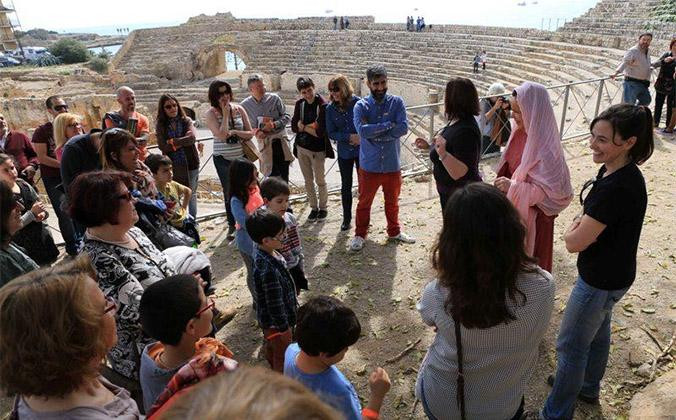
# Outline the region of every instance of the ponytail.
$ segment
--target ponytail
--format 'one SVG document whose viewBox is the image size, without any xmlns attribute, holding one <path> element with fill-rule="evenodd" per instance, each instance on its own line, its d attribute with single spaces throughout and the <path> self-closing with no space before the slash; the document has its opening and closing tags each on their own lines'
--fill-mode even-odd
<svg viewBox="0 0 676 420">
<path fill-rule="evenodd" d="M 649 159 L 652 154 L 654 149 L 653 128 L 653 118 L 652 113 L 647 106 L 639 106 L 627 104 L 618 104 L 610 107 L 604 111 L 590 123 L 590 130 L 592 130 L 596 123 L 601 120 L 606 121 L 613 127 L 613 143 L 616 132 L 624 142 L 631 137 L 636 137 L 636 141 L 629 151 L 628 156 L 632 163 L 640 165 Z"/>
</svg>

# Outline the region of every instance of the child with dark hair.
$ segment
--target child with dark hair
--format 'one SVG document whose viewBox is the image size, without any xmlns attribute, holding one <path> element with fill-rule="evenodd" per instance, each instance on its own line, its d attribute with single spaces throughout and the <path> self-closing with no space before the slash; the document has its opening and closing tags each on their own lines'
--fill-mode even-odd
<svg viewBox="0 0 676 420">
<path fill-rule="evenodd" d="M 246 219 L 246 228 L 252 240 L 258 245 L 254 260 L 253 275 L 256 297 L 256 304 L 257 318 L 264 335 L 264 349 L 266 358 L 274 371 L 283 372 L 284 354 L 292 339 L 292 329 L 296 323 L 297 299 L 293 280 L 286 267 L 286 262 L 283 256 L 277 251 L 283 247 L 282 240 L 286 225 L 283 218 L 278 214 L 265 209 L 257 209 Z"/>
<path fill-rule="evenodd" d="M 335 298 L 327 296 L 316 296 L 299 308 L 296 335 L 297 343 L 290 344 L 285 353 L 284 374 L 297 380 L 313 391 L 325 402 L 338 410 L 349 420 L 370 419 L 377 419 L 385 394 L 390 390 L 390 380 L 385 370 L 379 367 L 372 373 L 369 379 L 371 398 L 367 407 L 362 412 L 360 402 L 354 387 L 335 365 L 343 359 L 349 347 L 357 342 L 361 333 L 360 323 L 354 311 Z"/>
<path fill-rule="evenodd" d="M 159 198 L 166 204 L 168 221 L 171 225 L 193 238 L 198 245 L 201 241 L 197 228 L 197 223 L 193 217 L 188 212 L 188 207 L 191 200 L 192 193 L 191 189 L 173 180 L 173 164 L 171 160 L 168 156 L 157 154 L 150 154 L 146 159 L 145 163 L 152 172 L 159 195 Z"/>
<path fill-rule="evenodd" d="M 144 333 L 159 341 L 146 346 L 141 357 L 140 380 L 143 393 L 144 412 L 148 412 L 157 398 L 163 391 L 173 376 L 185 365 L 197 356 L 201 356 L 206 353 L 214 353 L 227 359 L 223 365 L 228 368 L 235 368 L 236 362 L 230 359 L 234 355 L 225 345 L 212 338 L 205 338 L 212 330 L 212 325 L 214 301 L 206 297 L 198 279 L 191 275 L 183 274 L 168 277 L 153 284 L 144 291 L 140 304 L 140 320 Z M 206 362 L 217 360 L 213 358 L 204 358 Z"/>
<path fill-rule="evenodd" d="M 298 224 L 294 215 L 287 211 L 288 207 L 290 191 L 288 184 L 282 179 L 278 177 L 269 177 L 262 182 L 260 188 L 264 203 L 266 208 L 281 215 L 284 219 L 286 226 L 285 234 L 282 241 L 282 247 L 279 252 L 284 256 L 287 268 L 294 282 L 297 293 L 300 293 L 300 289 L 308 290 L 308 281 L 305 276 L 303 263 L 304 259 L 300 237 L 298 233 Z"/>
</svg>

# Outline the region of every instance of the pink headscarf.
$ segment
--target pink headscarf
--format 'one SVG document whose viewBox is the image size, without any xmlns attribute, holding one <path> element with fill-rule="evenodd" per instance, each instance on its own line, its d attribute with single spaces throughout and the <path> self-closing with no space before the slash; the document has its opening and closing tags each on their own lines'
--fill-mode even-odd
<svg viewBox="0 0 676 420">
<path fill-rule="evenodd" d="M 507 195 L 519 212 L 527 228 L 526 251 L 532 255 L 534 246 L 536 211 L 532 206 L 536 206 L 549 216 L 557 215 L 569 205 L 573 197 L 573 191 L 570 181 L 570 174 L 566 163 L 554 114 L 546 88 L 538 83 L 526 82 L 516 88 L 517 100 L 521 110 L 523 125 L 527 138 L 521 157 L 521 161 L 511 177 L 512 182 Z M 498 168 L 506 164 L 506 157 L 514 154 L 510 149 L 513 143 L 511 137 Z M 520 130 L 512 130 L 512 137 Z"/>
</svg>

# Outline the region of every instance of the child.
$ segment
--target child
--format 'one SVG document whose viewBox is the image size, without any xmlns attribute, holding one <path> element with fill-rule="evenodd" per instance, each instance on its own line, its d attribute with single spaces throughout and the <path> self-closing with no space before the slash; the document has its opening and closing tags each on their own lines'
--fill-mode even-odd
<svg viewBox="0 0 676 420">
<path fill-rule="evenodd" d="M 253 298 L 253 309 L 256 310 L 256 293 L 253 280 L 253 272 L 254 244 L 247 231 L 246 222 L 247 216 L 263 204 L 263 200 L 260 194 L 260 190 L 258 184 L 258 172 L 254 164 L 246 158 L 239 158 L 231 161 L 229 171 L 229 188 L 228 192 L 230 201 L 231 210 L 236 222 L 236 233 L 235 242 L 246 267 L 247 273 L 247 285 Z"/>
<path fill-rule="evenodd" d="M 225 358 L 224 367 L 233 369 L 237 362 L 231 360 L 232 352 L 223 344 L 212 338 L 203 338 L 212 331 L 212 324 L 214 301 L 208 301 L 198 279 L 191 275 L 182 274 L 168 277 L 153 284 L 144 291 L 140 304 L 140 319 L 143 330 L 147 335 L 159 341 L 146 346 L 141 357 L 140 378 L 145 412 L 148 412 L 157 398 L 163 391 L 176 372 L 196 356 L 212 352 Z M 207 362 L 215 359 L 206 358 Z"/>
<path fill-rule="evenodd" d="M 292 338 L 292 329 L 295 325 L 297 305 L 296 292 L 293 281 L 286 267 L 284 257 L 276 251 L 281 249 L 285 226 L 284 220 L 279 214 L 263 209 L 258 209 L 249 216 L 246 221 L 246 228 L 251 238 L 259 246 L 254 259 L 253 278 L 255 286 L 257 309 L 257 318 L 264 335 L 264 349 L 267 359 L 274 371 L 282 372 L 284 363 L 284 353 Z"/>
<path fill-rule="evenodd" d="M 648 107 L 622 104 L 611 106 L 592 121 L 590 127 L 591 134 L 590 145 L 594 163 L 602 164 L 595 179 L 584 186 L 580 196 L 583 213 L 576 217 L 564 236 L 567 251 L 578 254 L 577 265 L 579 274 L 566 306 L 557 341 L 557 372 L 547 380 L 553 387 L 539 418 L 573 418 L 576 400 L 598 404 L 601 380 L 604 374 L 610 348 L 612 309 L 630 288 L 635 279 L 637 251 L 648 199 L 645 182 L 638 166 L 648 160 L 654 149 L 652 114 Z"/>
<path fill-rule="evenodd" d="M 335 297 L 318 296 L 311 299 L 298 310 L 298 320 L 296 330 L 297 343 L 292 344 L 286 349 L 284 368 L 284 374 L 297 380 L 317 394 L 322 400 L 335 408 L 349 420 L 368 419 L 377 419 L 385 394 L 390 390 L 390 381 L 387 372 L 379 367 L 369 377 L 369 386 L 371 390 L 371 398 L 367 407 L 362 411 L 359 399 L 353 386 L 335 365 L 343 359 L 349 347 L 356 343 L 361 333 L 361 326 L 354 312 Z"/>
<path fill-rule="evenodd" d="M 193 217 L 188 213 L 188 208 L 192 194 L 191 189 L 173 180 L 172 161 L 168 156 L 157 154 L 152 154 L 147 157 L 145 163 L 152 172 L 160 197 L 167 206 L 168 221 L 170 224 L 191 237 L 199 244 L 200 238 L 197 228 L 197 223 Z"/>
<path fill-rule="evenodd" d="M 302 246 L 300 238 L 298 234 L 297 221 L 294 215 L 287 211 L 290 192 L 288 185 L 284 180 L 278 177 L 269 177 L 262 182 L 260 187 L 263 200 L 266 208 L 281 215 L 286 223 L 286 228 L 280 252 L 285 258 L 287 268 L 294 282 L 298 294 L 301 289 L 308 290 L 308 282 L 304 274 Z"/>
</svg>

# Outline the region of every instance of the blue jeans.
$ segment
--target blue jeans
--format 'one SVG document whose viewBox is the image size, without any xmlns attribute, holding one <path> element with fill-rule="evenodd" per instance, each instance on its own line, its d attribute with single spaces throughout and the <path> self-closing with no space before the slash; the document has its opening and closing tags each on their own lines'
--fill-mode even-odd
<svg viewBox="0 0 676 420">
<path fill-rule="evenodd" d="M 46 191 L 58 220 L 59 229 L 65 243 L 65 249 L 68 254 L 73 256 L 78 254 L 80 247 L 79 241 L 76 238 L 72 221 L 66 212 L 61 209 L 65 201 L 65 195 L 60 185 L 62 181 L 60 176 L 55 177 L 43 176 L 42 178 Z"/>
<path fill-rule="evenodd" d="M 235 220 L 231 210 L 229 196 L 228 197 L 229 183 L 229 170 L 231 162 L 223 157 L 219 155 L 213 155 L 213 159 L 215 168 L 217 172 L 223 191 L 226 214 L 228 225 L 234 227 L 235 225 Z"/>
<path fill-rule="evenodd" d="M 589 285 L 579 276 L 566 306 L 557 341 L 557 356 L 558 360 L 554 386 L 544 405 L 541 417 L 547 419 L 572 419 L 578 393 L 591 398 L 598 397 L 600 390 L 600 382 L 605 373 L 610 345 L 611 331 L 610 325 L 613 307 L 629 289 L 613 290 L 602 290 Z"/>
<path fill-rule="evenodd" d="M 199 174 L 199 169 L 196 169 L 188 171 L 189 183 L 189 187 L 192 191 L 191 198 L 189 204 L 189 213 L 193 218 L 197 218 L 197 194 Z"/>
<path fill-rule="evenodd" d="M 359 157 L 347 159 L 338 158 L 338 164 L 341 177 L 341 199 L 343 211 L 343 220 L 350 223 L 352 216 L 352 194 L 353 178 L 354 166 L 358 171 L 359 167 Z"/>
<path fill-rule="evenodd" d="M 625 80 L 623 84 L 623 103 L 627 103 L 632 105 L 636 105 L 638 101 L 638 105 L 649 105 L 651 101 L 651 95 L 650 97 L 649 87 L 637 81 L 633 81 Z"/>
</svg>

